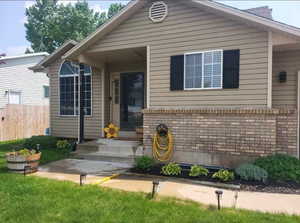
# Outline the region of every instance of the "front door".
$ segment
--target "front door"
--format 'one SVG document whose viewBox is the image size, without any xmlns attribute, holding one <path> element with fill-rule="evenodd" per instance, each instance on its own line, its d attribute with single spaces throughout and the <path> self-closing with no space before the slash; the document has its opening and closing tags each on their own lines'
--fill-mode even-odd
<svg viewBox="0 0 300 223">
<path fill-rule="evenodd" d="M 136 126 L 142 126 L 142 115 L 141 111 L 144 107 L 144 72 L 135 72 L 133 73 L 121 73 L 120 76 L 120 127 L 122 131 L 135 131 Z"/>
</svg>

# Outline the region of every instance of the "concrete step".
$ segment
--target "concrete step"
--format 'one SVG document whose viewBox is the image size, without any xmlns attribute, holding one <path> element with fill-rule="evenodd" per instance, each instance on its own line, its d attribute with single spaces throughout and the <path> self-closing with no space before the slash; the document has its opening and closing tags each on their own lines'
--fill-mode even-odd
<svg viewBox="0 0 300 223">
<path fill-rule="evenodd" d="M 93 160 L 98 160 L 103 161 L 108 160 L 108 161 L 112 160 L 116 160 L 116 162 L 120 162 L 133 163 L 134 161 L 134 157 L 143 156 L 144 152 L 143 148 L 138 141 L 113 140 L 111 139 L 99 139 L 99 140 L 87 142 L 82 144 L 78 145 L 77 150 L 75 153 L 75 157 L 78 158 Z"/>
</svg>

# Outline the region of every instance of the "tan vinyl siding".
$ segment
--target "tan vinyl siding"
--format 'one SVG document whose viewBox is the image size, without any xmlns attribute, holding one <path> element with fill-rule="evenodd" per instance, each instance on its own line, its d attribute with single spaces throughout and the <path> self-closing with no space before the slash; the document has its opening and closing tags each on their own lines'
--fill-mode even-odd
<svg viewBox="0 0 300 223">
<path fill-rule="evenodd" d="M 295 108 L 297 105 L 297 75 L 300 68 L 300 51 L 287 51 L 283 52 L 274 52 L 273 59 L 273 92 L 272 96 L 273 100 L 273 107 L 279 107 L 286 106 Z M 287 71 L 287 82 L 283 83 L 279 83 L 279 75 L 278 77 L 280 71 Z"/>
<path fill-rule="evenodd" d="M 59 108 L 60 104 L 59 99 L 59 78 L 58 74 L 62 61 L 58 60 L 49 67 L 49 73 L 51 93 L 50 102 L 50 126 L 52 135 L 60 137 L 66 137 L 77 138 L 78 134 L 78 116 L 59 116 Z M 101 74 L 99 70 L 93 69 L 92 78 L 92 116 L 85 118 L 85 138 L 90 139 L 97 138 L 101 136 L 102 126 L 101 128 L 102 123 L 101 118 L 102 118 L 101 101 L 102 100 L 101 93 Z"/>
<path fill-rule="evenodd" d="M 149 3 L 132 17 L 126 21 L 96 44 L 91 47 L 90 52 L 97 52 L 145 46 L 150 46 L 150 55 L 151 59 L 150 70 L 150 104 L 151 108 L 165 107 L 186 107 L 217 106 L 224 107 L 228 106 L 239 107 L 265 107 L 267 103 L 267 76 L 268 70 L 267 55 L 268 33 L 255 28 L 249 27 L 242 23 L 233 21 L 227 18 L 184 4 L 182 1 L 166 0 L 169 11 L 168 17 L 161 23 L 152 23 L 148 16 Z M 232 90 L 209 90 L 187 91 L 170 91 L 170 56 L 211 49 L 221 49 L 225 50 L 240 49 L 241 66 L 240 67 L 240 88 Z"/>
</svg>

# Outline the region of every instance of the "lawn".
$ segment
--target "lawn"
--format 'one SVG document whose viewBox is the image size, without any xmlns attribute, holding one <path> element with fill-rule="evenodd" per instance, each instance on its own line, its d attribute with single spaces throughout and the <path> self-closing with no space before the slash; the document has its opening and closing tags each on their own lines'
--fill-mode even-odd
<svg viewBox="0 0 300 223">
<path fill-rule="evenodd" d="M 21 142 L 13 142 L 9 143 L 0 143 L 0 222 L 13 223 L 29 223 L 33 222 L 48 223 L 57 222 L 62 223 L 66 222 L 75 223 L 80 222 L 84 223 L 89 222 L 93 223 L 102 222 L 136 222 L 140 223 L 149 222 L 170 222 L 174 223 L 178 222 L 183 223 L 187 222 L 212 223 L 218 222 L 223 223 L 248 223 L 253 222 L 262 223 L 266 222 L 277 223 L 292 223 L 300 222 L 300 217 L 292 216 L 266 214 L 254 212 L 229 209 L 225 209 L 218 211 L 211 207 L 206 207 L 195 203 L 166 198 L 162 198 L 154 200 L 149 200 L 145 194 L 123 192 L 114 190 L 105 189 L 98 186 L 85 186 L 81 187 L 74 183 L 51 180 L 28 176 L 26 177 L 19 175 L 6 172 L 3 154 L 12 148 L 14 148 Z M 55 158 L 45 157 L 43 163 Z M 62 157 L 60 153 L 56 158 Z"/>
</svg>

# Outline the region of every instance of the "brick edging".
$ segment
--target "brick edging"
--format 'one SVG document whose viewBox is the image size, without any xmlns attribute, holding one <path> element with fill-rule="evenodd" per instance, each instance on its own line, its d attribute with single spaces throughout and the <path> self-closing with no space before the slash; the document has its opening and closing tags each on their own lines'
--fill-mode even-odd
<svg viewBox="0 0 300 223">
<path fill-rule="evenodd" d="M 272 109 L 262 108 L 258 109 L 254 108 L 255 109 L 242 109 L 236 108 L 238 109 L 222 108 L 203 108 L 201 109 L 145 109 L 141 112 L 144 114 L 260 114 L 269 115 L 290 114 L 294 114 L 296 110 L 297 109 L 284 109 L 286 108 Z"/>
</svg>

